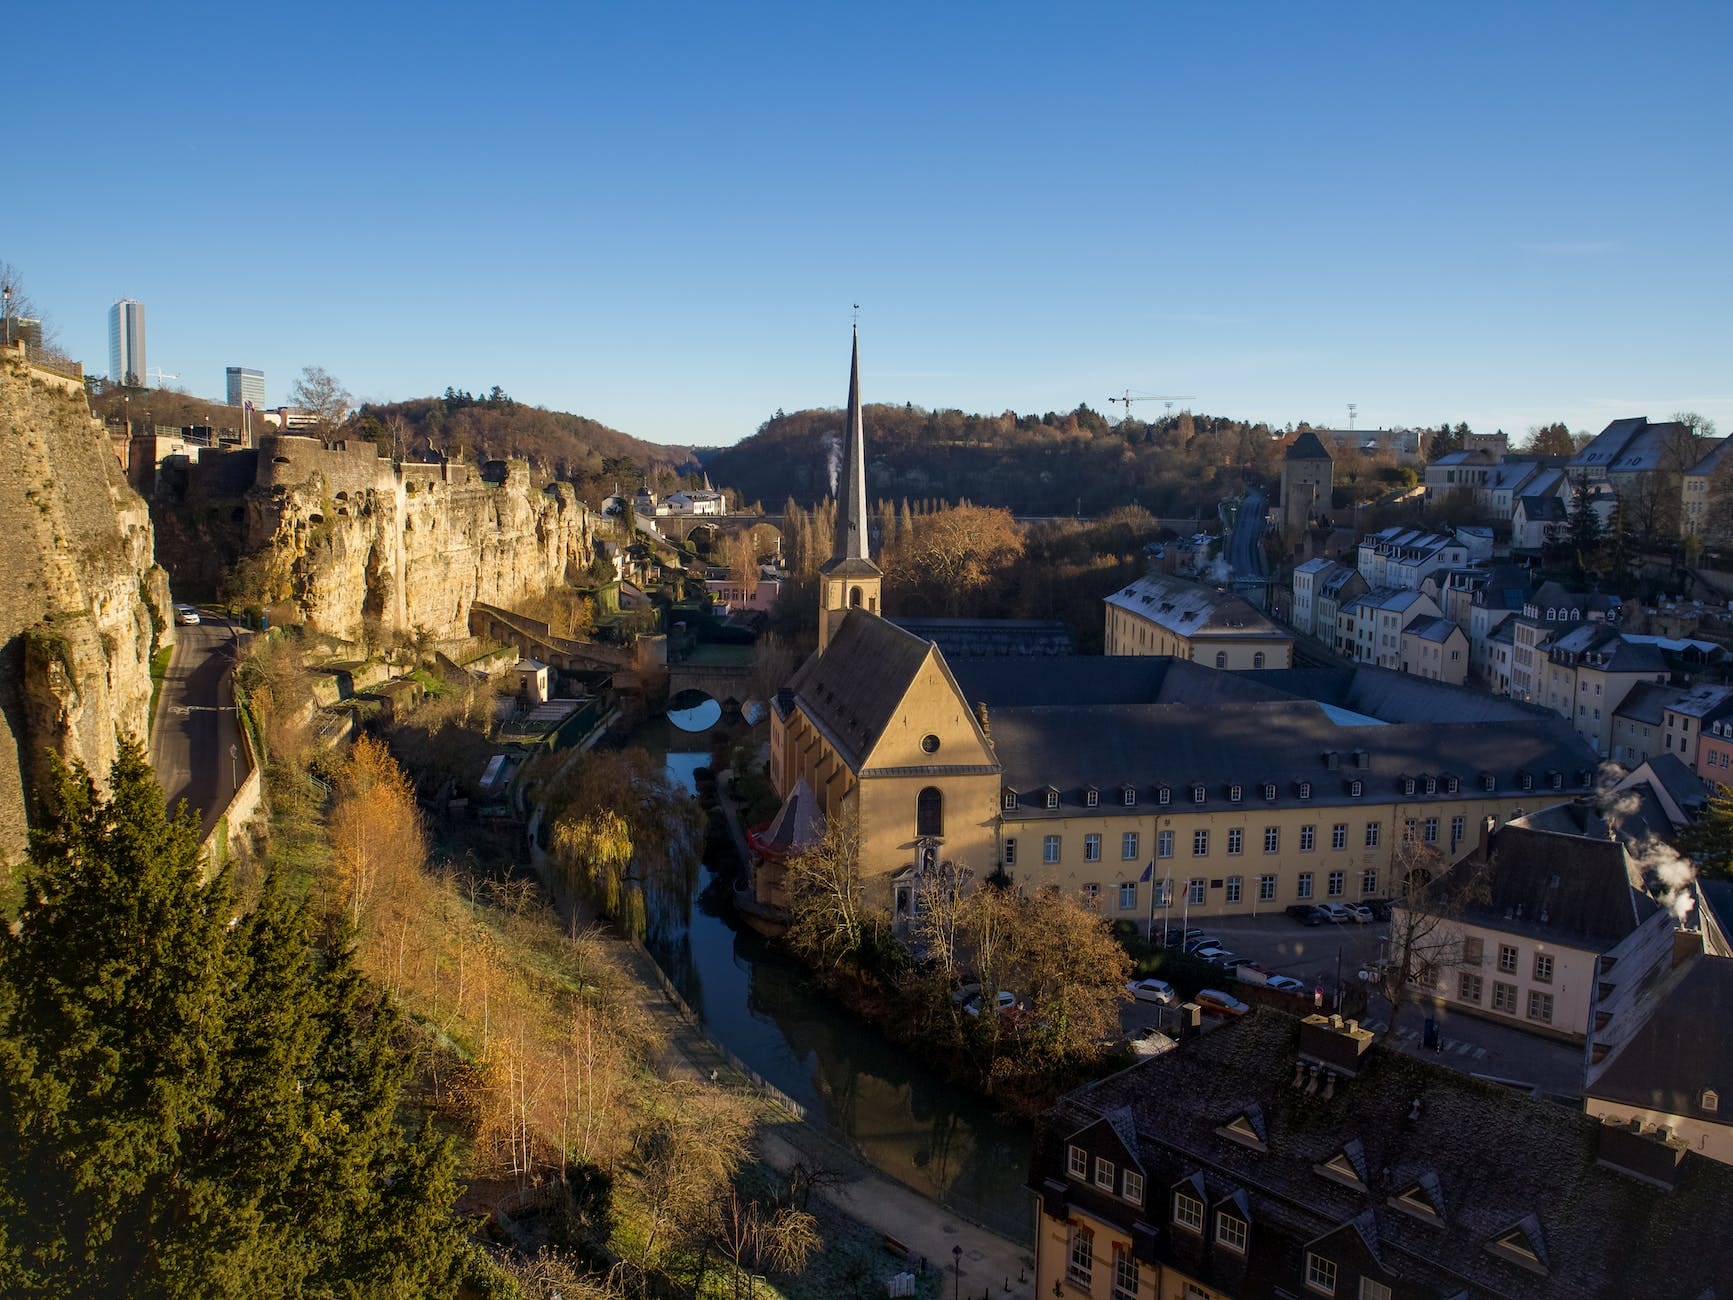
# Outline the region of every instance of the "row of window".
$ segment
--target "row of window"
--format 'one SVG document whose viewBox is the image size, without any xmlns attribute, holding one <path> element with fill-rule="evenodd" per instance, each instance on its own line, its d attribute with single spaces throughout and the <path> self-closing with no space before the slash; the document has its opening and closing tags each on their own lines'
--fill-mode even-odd
<svg viewBox="0 0 1733 1300">
<path fill-rule="evenodd" d="M 1438 842 L 1440 818 L 1431 817 L 1404 820 L 1403 842 Z M 1051 833 L 1042 839 L 1042 862 L 1055 865 L 1063 860 L 1063 836 Z M 1121 861 L 1141 861 L 1141 833 L 1134 831 L 1121 833 Z M 1209 857 L 1212 831 L 1198 828 L 1191 833 L 1191 857 Z M 1090 833 L 1083 836 L 1083 861 L 1094 862 L 1102 861 L 1102 834 Z M 1239 856 L 1244 854 L 1245 830 L 1237 827 L 1226 829 L 1226 855 Z M 1175 831 L 1161 830 L 1156 835 L 1156 858 L 1174 857 Z M 1264 827 L 1261 840 L 1264 854 L 1280 853 L 1281 837 L 1280 827 Z M 1331 827 L 1330 848 L 1338 852 L 1347 849 L 1350 824 L 1338 823 Z M 1299 828 L 1299 851 L 1307 854 L 1316 850 L 1316 826 L 1308 825 Z M 1466 817 L 1459 814 L 1451 819 L 1450 846 L 1453 850 L 1460 845 L 1466 830 Z M 1363 843 L 1366 848 L 1378 848 L 1381 838 L 1381 822 L 1369 822 L 1364 825 Z M 1008 836 L 1003 843 L 1003 862 L 1008 868 L 1017 865 L 1018 838 Z"/>
<path fill-rule="evenodd" d="M 1437 794 L 1442 780 L 1443 792 L 1450 795 L 1460 794 L 1460 780 L 1454 776 L 1400 777 L 1399 788 L 1404 795 Z M 1193 783 L 1189 788 L 1191 802 L 1195 805 L 1206 804 L 1209 789 L 1202 783 Z M 1016 791 L 1007 789 L 1002 792 L 1002 810 L 1013 811 L 1020 807 L 1020 794 Z M 1535 774 L 1519 770 L 1514 782 L 1518 789 L 1528 791 L 1535 789 Z M 1054 810 L 1060 806 L 1060 791 L 1047 786 L 1042 793 L 1045 809 Z M 1546 773 L 1548 786 L 1556 791 L 1566 786 L 1566 773 L 1555 770 Z M 1137 806 L 1137 791 L 1135 787 L 1129 785 L 1119 788 L 1123 806 Z M 1302 781 L 1295 784 L 1296 797 L 1302 801 L 1310 800 L 1313 793 L 1312 782 Z M 1352 779 L 1345 784 L 1350 797 L 1363 797 L 1366 783 L 1361 779 Z M 1172 803 L 1172 787 L 1156 786 L 1156 803 L 1166 807 Z M 1497 776 L 1490 772 L 1481 774 L 1480 785 L 1484 791 L 1491 792 L 1497 789 Z M 1276 783 L 1264 783 L 1261 788 L 1264 802 L 1275 802 L 1279 794 Z M 1243 802 L 1244 786 L 1232 783 L 1227 789 L 1229 803 Z M 1099 790 L 1087 787 L 1083 792 L 1085 807 L 1099 807 Z M 1577 784 L 1585 786 L 1591 783 L 1592 774 L 1584 770 L 1576 774 Z"/>
<path fill-rule="evenodd" d="M 1243 876 L 1231 875 L 1214 882 L 1215 887 L 1223 888 L 1227 905 L 1243 902 L 1245 881 Z M 1120 911 L 1138 910 L 1138 883 L 1128 881 L 1117 884 L 1117 904 Z M 1205 903 L 1210 882 L 1204 877 L 1181 882 L 1189 903 L 1199 905 Z M 1258 902 L 1276 901 L 1278 876 L 1266 874 L 1255 878 Z M 1153 908 L 1165 908 L 1173 906 L 1173 880 L 1153 881 L 1154 894 Z M 1361 897 L 1372 897 L 1378 893 L 1379 871 L 1373 867 L 1359 872 Z M 1327 872 L 1327 896 L 1333 898 L 1344 897 L 1347 875 L 1345 869 Z M 1314 897 L 1314 872 L 1302 872 L 1296 877 L 1296 897 L 1302 901 Z M 1090 882 L 1080 886 L 1084 901 L 1093 907 L 1099 902 L 1101 891 L 1100 883 Z"/>
</svg>

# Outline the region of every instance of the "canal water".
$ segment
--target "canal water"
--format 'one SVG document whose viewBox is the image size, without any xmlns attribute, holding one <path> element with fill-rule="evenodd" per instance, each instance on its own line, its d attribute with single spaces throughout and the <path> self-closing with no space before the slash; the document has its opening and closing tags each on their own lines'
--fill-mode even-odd
<svg viewBox="0 0 1733 1300">
<path fill-rule="evenodd" d="M 931 1072 L 911 1053 L 889 1042 L 812 988 L 801 970 L 762 936 L 736 921 L 727 903 L 728 881 L 710 889 L 715 877 L 707 864 L 684 899 L 651 906 L 647 947 L 715 1040 L 808 1109 L 809 1118 L 836 1130 L 875 1167 L 1002 1234 L 1027 1243 L 1031 1234 L 1030 1196 L 1025 1189 L 1032 1135 L 1028 1123 L 1000 1118 L 985 1101 Z M 694 771 L 712 762 L 705 735 L 682 732 L 659 721 L 647 725 L 631 742 L 665 756 L 668 776 L 688 790 L 695 790 Z"/>
</svg>

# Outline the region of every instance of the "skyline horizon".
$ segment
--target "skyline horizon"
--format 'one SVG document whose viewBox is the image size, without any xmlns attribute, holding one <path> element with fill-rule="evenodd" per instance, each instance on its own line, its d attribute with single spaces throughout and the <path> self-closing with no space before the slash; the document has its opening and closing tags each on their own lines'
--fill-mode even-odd
<svg viewBox="0 0 1733 1300">
<path fill-rule="evenodd" d="M 152 364 L 214 392 L 229 364 L 263 370 L 279 397 L 305 365 L 323 365 L 361 399 L 393 400 L 489 386 L 666 445 L 731 446 L 781 410 L 832 407 L 852 303 L 863 304 L 863 384 L 880 402 L 973 412 L 1102 409 L 1121 391 L 1194 394 L 1193 409 L 1252 421 L 1345 425 L 1425 427 L 1444 419 L 1516 435 L 1556 420 L 1590 433 L 1623 416 L 1695 410 L 1732 431 L 1733 257 L 1720 228 L 1733 194 L 1733 105 L 1645 73 L 1689 50 L 1727 66 L 1733 14 L 1708 4 L 1635 11 L 1613 2 L 1317 14 L 1259 2 L 1231 12 L 1121 5 L 1061 12 L 1014 2 L 988 11 L 891 5 L 865 14 L 774 3 L 740 14 L 678 4 L 653 23 L 630 11 L 557 9 L 520 23 L 431 2 L 414 21 L 313 1 L 289 13 L 251 11 L 131 32 L 115 4 L 85 4 L 78 60 L 22 60 L 11 85 L 21 140 L 96 140 L 108 129 L 113 69 L 143 57 L 239 72 L 236 77 L 160 76 L 129 107 L 140 149 L 27 149 L 7 177 L 17 195 L 0 247 L 74 356 L 102 357 L 101 313 L 119 296 L 148 305 Z M 20 49 L 65 41 L 65 12 L 34 8 L 13 24 Z"/>
</svg>

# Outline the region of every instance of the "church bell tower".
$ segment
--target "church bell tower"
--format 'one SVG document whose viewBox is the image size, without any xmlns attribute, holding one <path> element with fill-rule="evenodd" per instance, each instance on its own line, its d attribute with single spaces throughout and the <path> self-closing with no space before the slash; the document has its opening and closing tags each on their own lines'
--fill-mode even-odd
<svg viewBox="0 0 1733 1300">
<path fill-rule="evenodd" d="M 865 481 L 864 428 L 860 398 L 858 332 L 854 336 L 843 460 L 837 486 L 835 534 L 831 558 L 820 568 L 819 650 L 822 654 L 849 611 L 855 609 L 879 616 L 883 572 L 869 559 L 867 503 Z"/>
</svg>

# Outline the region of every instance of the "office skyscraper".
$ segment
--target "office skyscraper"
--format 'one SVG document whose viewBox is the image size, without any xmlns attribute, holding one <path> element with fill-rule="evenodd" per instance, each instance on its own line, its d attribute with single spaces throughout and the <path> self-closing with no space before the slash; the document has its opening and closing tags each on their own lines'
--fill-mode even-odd
<svg viewBox="0 0 1733 1300">
<path fill-rule="evenodd" d="M 250 402 L 255 410 L 262 410 L 266 402 L 263 371 L 234 366 L 226 368 L 226 399 L 228 405 L 238 407 Z"/>
<path fill-rule="evenodd" d="M 142 303 L 127 298 L 114 302 L 109 314 L 109 370 L 111 382 L 138 385 L 147 383 L 146 358 L 145 310 Z"/>
</svg>

